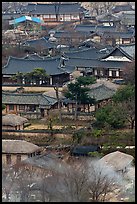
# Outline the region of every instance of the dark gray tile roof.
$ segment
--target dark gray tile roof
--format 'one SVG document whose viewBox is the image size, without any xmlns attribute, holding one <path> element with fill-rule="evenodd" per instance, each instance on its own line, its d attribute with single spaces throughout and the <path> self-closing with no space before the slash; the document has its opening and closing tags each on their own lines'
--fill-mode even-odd
<svg viewBox="0 0 137 204">
<path fill-rule="evenodd" d="M 80 58 L 85 59 L 97 59 L 101 58 L 107 54 L 107 51 L 106 53 L 102 52 L 100 52 L 100 50 L 96 48 L 92 47 L 93 48 L 89 48 L 78 51 L 70 52 L 65 52 L 64 54 L 70 58 L 78 58 L 82 59 Z"/>
<path fill-rule="evenodd" d="M 112 32 L 116 31 L 116 27 L 114 26 L 106 26 L 100 25 L 86 24 L 79 24 L 81 25 L 76 25 L 75 28 L 76 31 L 87 32 L 98 32 L 96 33 L 101 32 L 101 33 L 104 32 Z"/>
<path fill-rule="evenodd" d="M 133 9 L 131 5 L 127 4 L 125 5 L 116 5 L 116 6 L 112 8 L 112 12 L 116 13 L 122 11 L 132 11 Z"/>
<path fill-rule="evenodd" d="M 77 31 L 74 32 L 73 30 L 73 32 L 60 30 L 58 31 L 56 31 L 54 35 L 55 38 L 72 38 L 76 37 L 75 38 L 84 36 L 88 36 L 92 33 L 89 32 L 88 34 L 85 30 L 85 32 Z"/>
<path fill-rule="evenodd" d="M 47 59 L 49 58 L 42 60 L 37 60 L 31 59 L 33 60 L 17 58 L 13 57 L 10 57 L 6 66 L 2 69 L 2 73 L 5 74 L 15 74 L 19 72 L 26 73 L 26 72 L 30 72 L 35 68 L 41 68 L 45 69 L 47 74 L 50 75 L 57 75 L 65 73 L 70 73 L 73 69 L 74 71 L 74 67 L 67 66 L 63 69 L 59 67 L 60 63 L 60 57 L 58 57 Z"/>
<path fill-rule="evenodd" d="M 109 32 L 104 32 L 103 35 L 103 37 L 110 38 L 124 38 L 122 39 L 126 38 L 125 39 L 129 38 L 133 38 L 134 36 L 134 32 L 130 31 L 131 32 L 121 32 L 115 31 L 117 32 L 111 32 L 107 33 Z"/>
<path fill-rule="evenodd" d="M 131 43 L 133 44 L 126 44 L 128 45 L 124 44 L 126 45 L 122 44 L 124 45 L 119 45 L 120 48 L 129 55 L 134 58 L 135 58 L 135 43 Z"/>
<path fill-rule="evenodd" d="M 28 104 L 29 106 L 29 104 L 33 105 L 32 104 L 36 105 L 51 106 L 58 102 L 57 101 L 56 99 L 49 96 L 44 95 L 40 93 L 14 93 L 6 92 L 2 92 L 2 103 L 5 104 Z"/>
<path fill-rule="evenodd" d="M 37 49 L 38 48 L 44 49 L 48 49 L 56 47 L 56 45 L 55 44 L 50 42 L 43 37 L 43 38 L 32 40 L 27 40 L 27 41 L 22 43 L 23 47 L 24 46 L 32 47 Z"/>
<path fill-rule="evenodd" d="M 111 68 L 121 69 L 125 67 L 126 63 L 127 63 L 129 62 L 115 61 L 102 61 L 98 59 L 86 59 L 82 58 L 84 59 L 76 58 L 70 58 L 67 62 L 66 61 L 67 65 L 69 65 L 81 68 L 83 67 L 84 68 L 102 68 L 106 69 Z"/>
<path fill-rule="evenodd" d="M 89 146 L 78 146 L 74 147 L 71 151 L 72 154 L 77 155 L 88 155 L 89 151 L 90 152 L 98 151 L 99 150 L 99 146 L 97 145 L 91 145 Z"/>
<path fill-rule="evenodd" d="M 24 10 L 24 12 L 26 11 L 32 14 L 56 14 L 56 11 L 57 10 L 59 10 L 60 11 L 57 13 L 62 14 L 71 14 L 78 13 L 83 10 L 86 10 L 83 8 L 81 8 L 80 4 L 76 3 L 73 3 L 69 4 L 71 3 L 61 4 L 59 5 L 59 9 L 58 9 L 58 5 L 56 10 L 55 9 L 55 5 L 53 4 L 30 4 L 30 3 L 26 6 L 26 10 Z"/>
<path fill-rule="evenodd" d="M 89 90 L 88 94 L 91 98 L 95 98 L 97 100 L 95 101 L 100 101 L 111 98 L 116 92 L 116 90 L 109 88 L 103 84 L 101 84 L 98 86 L 90 89 L 90 92 Z"/>
<path fill-rule="evenodd" d="M 107 58 L 107 57 L 112 55 L 115 56 L 122 56 L 126 57 L 131 60 L 133 60 L 135 57 L 135 44 L 131 44 L 127 45 L 118 45 L 108 54 L 104 57 L 103 58 L 103 59 Z"/>
<path fill-rule="evenodd" d="M 111 22 L 120 21 L 120 18 L 118 17 L 113 14 L 109 13 L 103 13 L 105 14 L 99 15 L 97 16 L 96 19 L 98 22 Z"/>
<path fill-rule="evenodd" d="M 35 53 L 36 54 L 28 54 L 28 55 L 24 57 L 24 59 L 33 60 L 41 60 L 45 58 L 43 57 L 42 57 Z"/>
</svg>

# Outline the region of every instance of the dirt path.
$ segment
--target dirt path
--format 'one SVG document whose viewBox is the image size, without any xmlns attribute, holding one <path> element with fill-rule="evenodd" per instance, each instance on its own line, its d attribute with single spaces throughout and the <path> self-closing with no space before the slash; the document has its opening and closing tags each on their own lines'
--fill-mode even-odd
<svg viewBox="0 0 137 204">
<path fill-rule="evenodd" d="M 38 124 L 36 125 L 32 125 L 25 128 L 25 130 L 30 130 L 39 129 L 37 130 L 42 129 L 48 129 L 48 125 Z M 53 129 L 58 129 L 67 128 L 68 126 L 55 125 L 54 124 Z M 83 128 L 82 127 L 82 126 L 78 126 L 77 129 Z M 76 128 L 76 126 L 72 126 L 70 127 Z"/>
</svg>

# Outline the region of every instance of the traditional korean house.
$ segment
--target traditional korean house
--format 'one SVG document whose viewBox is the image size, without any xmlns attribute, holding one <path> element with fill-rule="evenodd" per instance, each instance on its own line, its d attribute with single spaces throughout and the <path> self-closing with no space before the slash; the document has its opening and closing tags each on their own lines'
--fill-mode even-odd
<svg viewBox="0 0 137 204">
<path fill-rule="evenodd" d="M 22 140 L 2 140 L 2 164 L 5 166 L 9 165 L 13 165 L 22 161 L 30 157 L 34 157 L 36 155 L 40 154 L 41 150 L 41 148 L 36 145 L 26 141 Z"/>
<path fill-rule="evenodd" d="M 116 89 L 111 88 L 104 84 L 96 84 L 98 85 L 94 85 L 90 88 L 90 92 L 89 90 L 88 95 L 92 98 L 94 98 L 96 102 L 95 109 L 96 111 L 96 109 L 101 107 L 110 102 L 112 97 L 116 92 Z"/>
<path fill-rule="evenodd" d="M 16 130 L 23 130 L 24 128 L 24 124 L 28 122 L 29 121 L 25 118 L 15 114 L 8 114 L 3 116 L 2 117 L 2 129 L 11 130 L 11 129 Z"/>
<path fill-rule="evenodd" d="M 2 70 L 3 76 L 3 83 L 8 84 L 15 84 L 19 83 L 25 85 L 25 84 L 30 85 L 36 85 L 36 82 L 32 81 L 27 81 L 23 78 L 20 82 L 14 81 L 12 77 L 19 73 L 25 74 L 26 73 L 31 72 L 36 68 L 44 68 L 48 76 L 46 81 L 39 81 L 39 86 L 44 85 L 56 85 L 57 82 L 59 86 L 68 81 L 69 81 L 70 77 L 70 73 L 74 70 L 74 67 L 66 65 L 65 64 L 65 60 L 62 58 L 58 57 L 42 59 L 41 60 L 37 59 L 27 59 L 21 58 L 9 57 L 9 59 L 7 63 L 8 64 L 4 66 Z"/>
<path fill-rule="evenodd" d="M 108 13 L 103 14 L 96 17 L 97 22 L 100 23 L 105 26 L 115 26 L 119 25 L 120 22 L 120 18 L 116 16 L 115 15 L 108 12 Z"/>
<path fill-rule="evenodd" d="M 100 50 L 94 49 L 90 48 L 92 49 L 86 49 L 74 52 L 66 53 L 64 54 L 70 59 L 65 63 L 68 65 L 75 66 L 76 70 L 77 70 L 83 74 L 81 75 L 90 75 L 94 76 L 98 78 L 121 78 L 123 69 L 128 63 L 132 62 L 132 57 L 129 56 L 129 60 L 128 58 L 121 58 L 121 61 L 116 59 L 120 59 L 119 54 L 117 58 L 113 57 L 110 61 L 109 58 L 111 52 L 113 55 L 113 50 L 114 52 L 115 48 L 110 51 L 111 50 L 104 49 Z M 107 53 L 108 51 L 108 55 Z"/>
<path fill-rule="evenodd" d="M 87 10 L 85 9 L 78 3 L 70 3 L 65 2 L 61 3 L 62 2 L 58 2 L 56 3 L 45 4 L 37 3 L 28 3 L 28 5 L 24 7 L 24 10 L 22 11 L 24 14 L 29 13 L 29 14 L 31 17 L 33 16 L 41 18 L 45 23 L 47 25 L 57 25 L 55 24 L 71 21 L 80 21 L 83 17 L 84 16 L 83 11 Z"/>
<path fill-rule="evenodd" d="M 5 104 L 6 108 L 6 113 L 10 113 L 19 114 L 29 119 L 32 118 L 40 118 L 44 117 L 49 114 L 49 110 L 52 109 L 53 109 L 58 107 L 56 99 L 49 96 L 44 95 L 40 93 L 16 93 L 6 92 L 2 92 L 2 103 Z"/>
<path fill-rule="evenodd" d="M 32 53 L 37 52 L 43 54 L 44 52 L 47 53 L 50 51 L 53 52 L 56 46 L 56 44 L 51 42 L 50 42 L 43 37 L 41 38 L 32 40 L 28 40 L 22 43 L 22 45 L 25 51 L 30 52 L 34 52 Z"/>
<path fill-rule="evenodd" d="M 71 153 L 71 155 L 76 156 L 87 156 L 90 154 L 88 153 L 94 152 L 98 152 L 100 149 L 101 148 L 97 145 L 91 145 L 89 146 L 74 146 L 76 147 L 72 148 Z"/>
<path fill-rule="evenodd" d="M 119 172 L 123 173 L 127 172 L 127 170 L 131 167 L 134 157 L 130 155 L 119 151 L 115 151 L 115 152 L 110 153 L 101 158 L 100 161 L 101 162 L 112 168 L 117 172 Z"/>
<path fill-rule="evenodd" d="M 128 31 L 122 32 L 114 31 L 116 32 L 111 33 L 113 32 L 104 32 L 101 36 L 101 43 L 109 44 L 110 45 L 115 46 L 117 44 L 129 44 L 134 43 L 135 39 L 135 33 L 132 31 Z"/>
<path fill-rule="evenodd" d="M 132 6 L 133 5 L 131 5 L 128 3 L 121 5 L 116 5 L 116 6 L 112 8 L 112 13 L 116 13 L 115 14 L 120 12 L 123 11 L 121 12 L 126 11 L 133 11 L 134 10 Z"/>
</svg>

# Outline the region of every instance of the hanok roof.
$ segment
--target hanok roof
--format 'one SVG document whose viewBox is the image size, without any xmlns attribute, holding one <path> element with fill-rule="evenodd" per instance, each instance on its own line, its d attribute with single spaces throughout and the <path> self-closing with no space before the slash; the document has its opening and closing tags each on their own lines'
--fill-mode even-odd
<svg viewBox="0 0 137 204">
<path fill-rule="evenodd" d="M 121 20 L 121 23 L 125 25 L 131 26 L 135 26 L 135 11 L 125 11 L 127 12 L 122 12 L 120 16 Z"/>
<path fill-rule="evenodd" d="M 27 8 L 23 11 L 25 12 L 29 12 L 31 14 L 50 14 L 55 15 L 57 11 L 60 14 L 77 14 L 81 12 L 79 11 L 85 10 L 85 9 L 81 7 L 79 3 L 73 3 L 69 4 L 71 3 L 59 4 L 40 4 L 36 3 L 38 4 L 33 4 L 29 3 L 26 7 Z"/>
<path fill-rule="evenodd" d="M 115 169 L 117 171 L 122 170 L 126 167 L 128 167 L 131 163 L 133 161 L 134 157 L 130 155 L 119 151 L 115 151 L 115 152 L 110 153 L 101 158 L 100 161 L 104 162 L 108 165 L 109 165 Z"/>
<path fill-rule="evenodd" d="M 12 57 L 9 57 L 7 65 L 6 64 L 2 70 L 2 72 L 5 76 L 5 74 L 11 75 L 9 74 L 15 74 L 19 72 L 24 73 L 30 72 L 34 70 L 36 68 L 41 68 L 45 69 L 46 73 L 49 75 L 58 75 L 66 73 L 71 73 L 74 69 L 75 68 L 68 66 L 64 66 L 66 67 L 62 68 L 58 65 L 60 65 L 60 57 L 58 57 L 47 59 L 42 60 L 36 59 L 38 60 L 31 59 L 33 60 L 28 59 L 24 59 Z"/>
<path fill-rule="evenodd" d="M 116 61 L 118 61 L 118 56 L 120 61 L 130 61 L 134 59 L 135 55 L 135 44 L 131 44 L 129 45 L 118 45 L 107 55 L 103 57 L 102 56 L 102 60 L 110 60 L 107 58 L 112 57 L 110 56 L 116 57 Z M 113 58 L 112 61 L 114 60 Z M 122 58 L 123 56 L 123 60 Z M 121 60 L 120 59 L 121 57 Z"/>
<path fill-rule="evenodd" d="M 8 114 L 4 116 L 2 116 L 2 125 L 5 126 L 14 126 L 21 125 L 29 121 L 25 118 L 15 114 Z"/>
<path fill-rule="evenodd" d="M 119 49 L 120 48 L 126 53 L 133 58 L 135 58 L 135 43 L 131 43 L 133 44 L 127 44 L 119 45 Z"/>
<path fill-rule="evenodd" d="M 101 84 L 97 86 L 90 89 L 90 92 L 89 90 L 88 95 L 92 98 L 93 98 L 97 101 L 101 101 L 107 99 L 112 98 L 112 97 L 116 92 L 116 90 L 109 88 L 105 85 L 103 84 Z"/>
<path fill-rule="evenodd" d="M 100 25 L 86 24 L 79 24 L 81 25 L 76 25 L 75 28 L 76 31 L 86 32 L 99 33 L 108 32 L 112 32 L 116 31 L 116 27 L 114 26 L 106 26 Z"/>
<path fill-rule="evenodd" d="M 35 152 L 39 150 L 41 150 L 39 149 L 41 148 L 36 145 L 26 141 L 22 140 L 2 140 L 2 153 L 9 154 L 7 153 L 12 154 L 27 154 Z"/>
<path fill-rule="evenodd" d="M 131 5 L 127 4 L 125 5 L 116 5 L 116 6 L 112 8 L 112 12 L 115 13 L 117 13 L 121 11 L 132 11 L 133 9 Z"/>
<path fill-rule="evenodd" d="M 88 155 L 89 151 L 90 152 L 98 151 L 99 150 L 99 146 L 97 145 L 92 145 L 88 146 L 77 146 L 72 149 L 71 153 L 75 155 Z"/>
<path fill-rule="evenodd" d="M 21 44 L 24 46 L 31 47 L 31 48 L 40 49 L 38 48 L 43 49 L 48 49 L 56 47 L 55 46 L 55 44 L 51 42 L 50 42 L 43 37 L 39 39 L 29 40 L 28 40 Z"/>
<path fill-rule="evenodd" d="M 105 37 L 109 39 L 110 38 L 117 38 L 128 39 L 129 38 L 130 39 L 134 37 L 134 32 L 132 31 L 128 32 L 130 31 L 126 32 L 121 32 L 116 31 L 112 32 L 108 32 L 110 33 L 106 32 L 103 33 L 103 37 Z"/>
<path fill-rule="evenodd" d="M 123 69 L 126 65 L 126 64 L 130 62 L 118 61 L 111 61 L 107 60 L 109 61 L 104 61 L 97 59 L 86 59 L 82 58 L 84 59 L 80 58 L 70 58 L 67 62 L 66 60 L 66 65 L 73 66 L 80 68 L 89 68 L 87 69 L 92 68 L 90 69 L 94 68 L 98 68 L 109 69 L 107 68 L 111 69 L 109 68 L 116 69 Z"/>
<path fill-rule="evenodd" d="M 105 52 L 100 52 L 100 50 L 96 48 L 92 47 L 94 48 L 89 48 L 77 51 L 70 52 L 66 52 L 64 53 L 67 57 L 72 58 L 89 59 L 96 59 L 101 58 L 107 54 L 107 52 L 103 53 Z"/>
<path fill-rule="evenodd" d="M 28 55 L 24 57 L 24 59 L 35 60 L 41 60 L 45 58 L 41 56 L 39 56 L 39 55 L 35 53 L 36 54 L 28 54 Z"/>
<path fill-rule="evenodd" d="M 108 13 L 104 13 L 104 14 L 97 16 L 96 19 L 98 22 L 113 22 L 120 21 L 120 19 L 116 16 L 113 14 Z"/>
<path fill-rule="evenodd" d="M 6 92 L 2 92 L 2 103 L 5 104 L 21 104 L 28 105 L 28 104 L 32 105 L 32 104 L 36 105 L 40 105 L 49 107 L 55 104 L 56 102 L 57 104 L 57 100 L 49 96 L 44 95 L 40 93 L 30 93 L 32 94 L 28 93 L 14 93 Z"/>
</svg>

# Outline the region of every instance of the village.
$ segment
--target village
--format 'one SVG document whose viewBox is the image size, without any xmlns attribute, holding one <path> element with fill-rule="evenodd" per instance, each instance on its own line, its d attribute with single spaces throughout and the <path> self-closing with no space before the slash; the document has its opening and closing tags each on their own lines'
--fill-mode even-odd
<svg viewBox="0 0 137 204">
<path fill-rule="evenodd" d="M 2 2 L 2 202 L 135 202 L 135 2 L 11 2 Z"/>
</svg>

